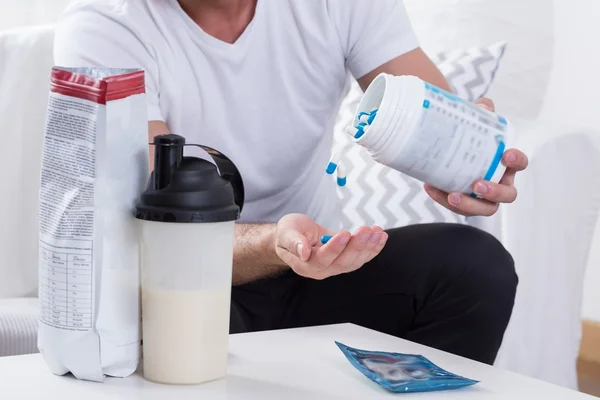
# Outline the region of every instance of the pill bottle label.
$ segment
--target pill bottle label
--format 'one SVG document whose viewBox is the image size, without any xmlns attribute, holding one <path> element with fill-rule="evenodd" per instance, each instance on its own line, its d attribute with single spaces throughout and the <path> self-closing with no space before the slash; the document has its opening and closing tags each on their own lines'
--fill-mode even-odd
<svg viewBox="0 0 600 400">
<path fill-rule="evenodd" d="M 405 173 L 439 188 L 463 192 L 470 192 L 470 188 L 477 179 L 491 179 L 499 165 L 504 148 L 505 121 L 471 103 L 465 101 L 426 83 L 426 96 L 423 102 L 423 112 L 415 132 L 399 156 L 403 161 Z"/>
<path fill-rule="evenodd" d="M 474 182 L 480 179 L 498 182 L 506 168 L 500 163 L 510 125 L 504 118 L 427 83 L 416 77 L 409 76 L 395 77 L 383 73 L 374 81 L 365 94 L 359 108 L 355 122 L 360 123 L 360 114 L 378 107 L 378 112 L 371 124 L 363 128 L 364 134 L 354 136 L 355 140 L 368 150 L 376 161 L 447 192 L 460 192 L 470 194 Z"/>
</svg>

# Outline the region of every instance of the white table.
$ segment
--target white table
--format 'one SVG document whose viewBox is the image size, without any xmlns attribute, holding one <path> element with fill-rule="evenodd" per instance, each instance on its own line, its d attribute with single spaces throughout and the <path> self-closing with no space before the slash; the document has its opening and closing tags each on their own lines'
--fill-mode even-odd
<svg viewBox="0 0 600 400">
<path fill-rule="evenodd" d="M 346 324 L 313 328 L 235 335 L 231 336 L 230 347 L 229 374 L 227 379 L 195 387 L 172 387 L 149 383 L 138 375 L 125 379 L 109 379 L 103 384 L 78 381 L 71 377 L 58 377 L 49 373 L 40 355 L 0 358 L 0 399 L 87 400 L 181 400 L 258 399 L 262 400 L 323 399 L 388 399 L 392 398 L 445 399 L 558 399 L 563 400 L 592 399 L 592 397 L 538 381 L 356 326 Z M 334 343 L 335 340 L 356 348 L 417 354 L 423 354 L 441 367 L 457 374 L 481 381 L 478 385 L 456 391 L 395 395 L 387 392 L 366 378 L 351 365 Z"/>
</svg>

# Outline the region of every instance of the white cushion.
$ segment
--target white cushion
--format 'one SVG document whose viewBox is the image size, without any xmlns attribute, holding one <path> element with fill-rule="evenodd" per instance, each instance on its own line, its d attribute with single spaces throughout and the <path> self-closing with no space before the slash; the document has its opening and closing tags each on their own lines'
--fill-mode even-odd
<svg viewBox="0 0 600 400">
<path fill-rule="evenodd" d="M 497 102 L 497 108 L 509 118 L 536 119 L 544 105 L 555 61 L 555 26 L 559 20 L 554 18 L 557 11 L 553 1 L 542 0 L 404 0 L 414 28 L 422 46 L 428 54 L 435 54 L 450 48 L 468 48 L 476 46 L 483 46 L 500 41 L 507 41 L 509 45 L 504 61 L 493 86 L 488 95 Z"/>
<path fill-rule="evenodd" d="M 350 91 L 345 98 L 338 114 L 335 127 L 335 151 L 339 151 L 341 155 L 340 161 L 347 168 L 348 184 L 337 191 L 342 201 L 342 229 L 354 230 L 363 225 L 378 225 L 385 229 L 389 229 L 413 224 L 439 222 L 466 223 L 466 219 L 450 211 L 436 203 L 424 192 L 422 183 L 374 161 L 364 148 L 355 144 L 345 132 L 345 128 L 352 123 L 359 102 L 363 93 L 356 81 L 352 80 Z M 448 80 L 454 92 L 471 101 L 483 96 L 490 87 L 503 55 L 506 44 L 502 42 L 491 46 L 445 52 L 432 57 Z"/>
<path fill-rule="evenodd" d="M 0 170 L 3 174 L 2 182 L 3 194 L 0 198 L 0 208 L 3 214 L 0 233 L 0 298 L 33 296 L 37 294 L 38 236 L 38 199 L 41 153 L 49 85 L 50 72 L 53 62 L 52 50 L 53 40 L 53 31 L 51 27 L 35 27 L 0 34 L 0 128 L 3 152 L 0 158 Z"/>
<path fill-rule="evenodd" d="M 36 353 L 37 351 L 37 339 L 38 317 L 39 313 L 38 300 L 34 298 L 23 298 L 19 299 L 0 299 L 0 357 Z"/>
<path fill-rule="evenodd" d="M 437 54 L 432 58 L 448 81 L 452 89 L 452 92 L 461 97 L 470 101 L 474 101 L 481 97 L 485 96 L 491 87 L 505 53 L 507 43 L 503 41 L 487 47 L 474 47 L 467 50 L 454 50 Z"/>
</svg>

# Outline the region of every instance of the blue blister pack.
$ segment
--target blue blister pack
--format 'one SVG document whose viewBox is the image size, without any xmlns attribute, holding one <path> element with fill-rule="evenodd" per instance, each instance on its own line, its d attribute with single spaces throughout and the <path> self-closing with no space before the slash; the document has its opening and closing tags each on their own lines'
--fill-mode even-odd
<svg viewBox="0 0 600 400">
<path fill-rule="evenodd" d="M 385 352 L 369 351 L 352 348 L 336 341 L 337 345 L 353 366 L 371 380 L 388 390 L 395 393 L 426 392 L 456 389 L 473 385 L 480 382 L 453 374 L 440 368 L 423 356 Z"/>
</svg>

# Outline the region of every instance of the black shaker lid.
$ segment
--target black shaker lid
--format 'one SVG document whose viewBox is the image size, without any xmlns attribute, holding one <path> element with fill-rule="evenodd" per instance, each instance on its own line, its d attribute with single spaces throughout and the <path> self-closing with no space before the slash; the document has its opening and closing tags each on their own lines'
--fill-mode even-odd
<svg viewBox="0 0 600 400">
<path fill-rule="evenodd" d="M 147 221 L 189 223 L 223 222 L 237 220 L 240 215 L 244 199 L 244 191 L 241 177 L 235 165 L 224 155 L 213 149 L 201 146 L 214 160 L 217 165 L 203 159 L 184 156 L 185 138 L 171 134 L 158 136 L 154 138 L 155 154 L 155 166 L 150 178 L 147 190 L 142 194 L 136 209 L 136 218 Z"/>
</svg>

